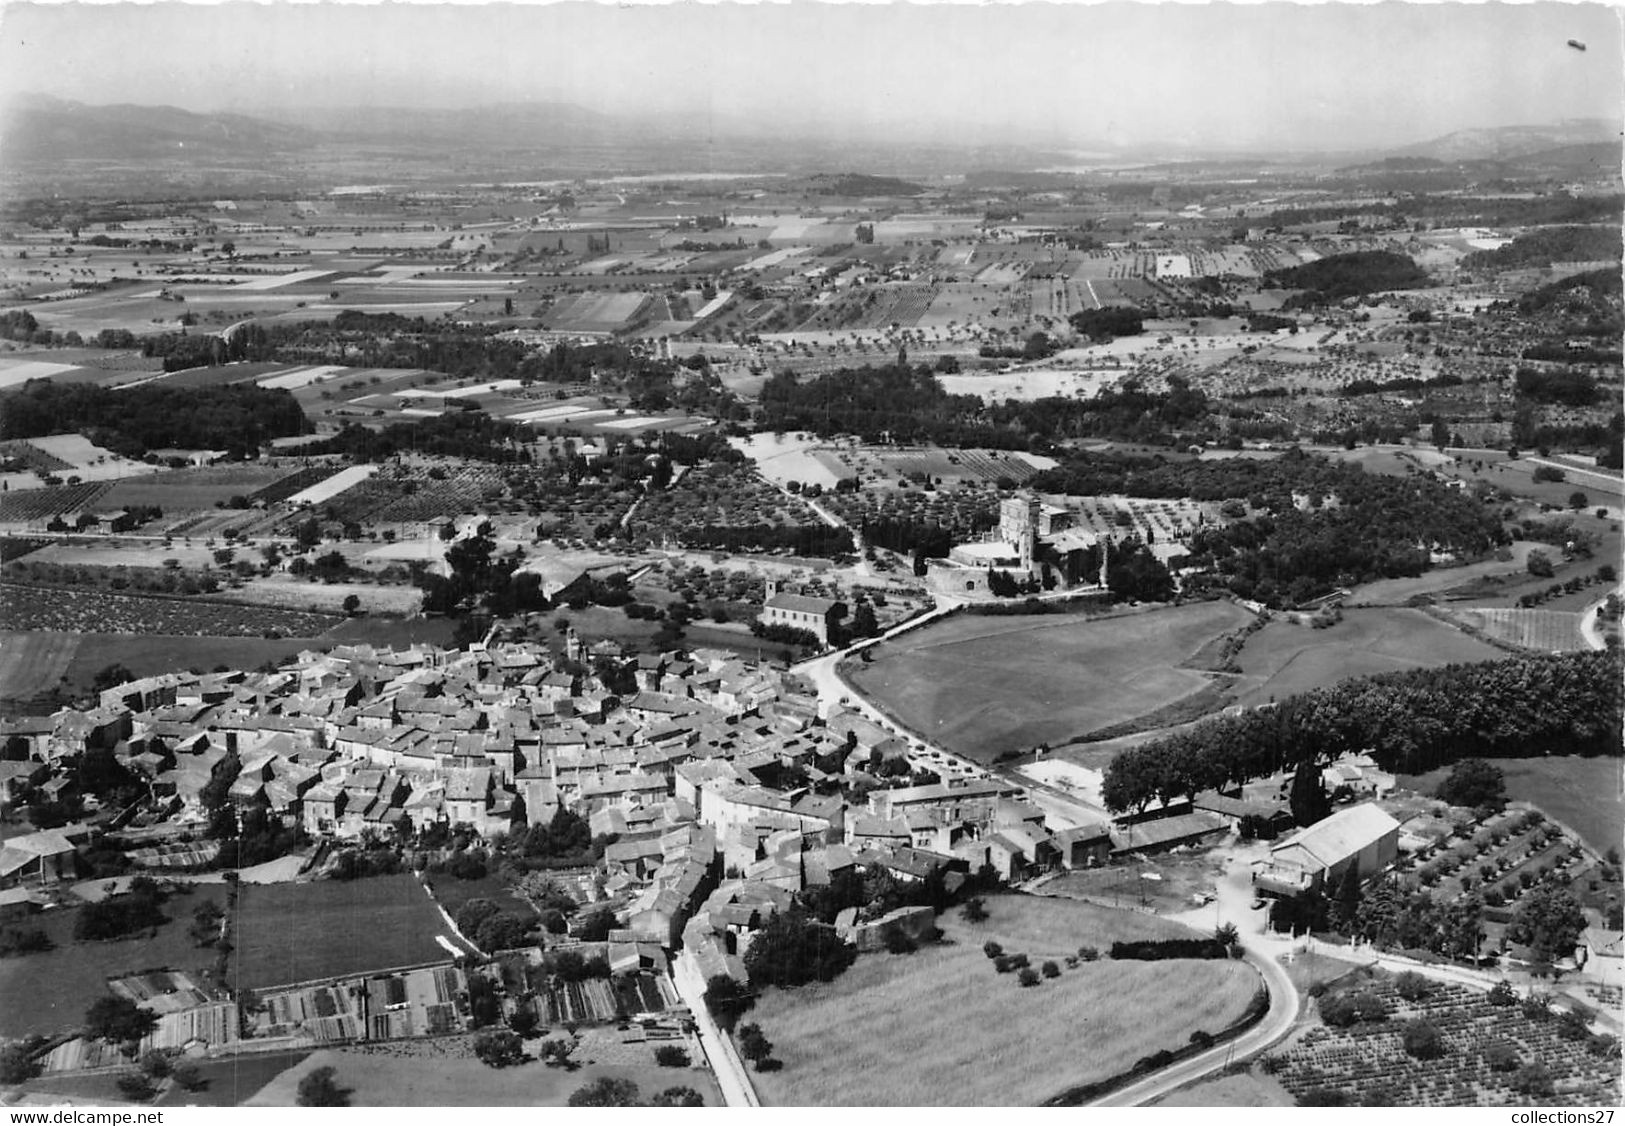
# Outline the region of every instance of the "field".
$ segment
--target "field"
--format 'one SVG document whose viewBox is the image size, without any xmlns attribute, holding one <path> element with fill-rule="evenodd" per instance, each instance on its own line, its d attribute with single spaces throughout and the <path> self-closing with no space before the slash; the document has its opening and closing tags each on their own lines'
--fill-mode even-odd
<svg viewBox="0 0 1625 1126">
<path fill-rule="evenodd" d="M 571 1072 L 532 1061 L 512 1068 L 492 1069 L 471 1056 L 459 1038 L 400 1045 L 395 1053 L 352 1049 L 320 1050 L 270 1083 L 246 1103 L 251 1106 L 293 1106 L 299 1078 L 318 1066 L 333 1066 L 337 1085 L 350 1091 L 352 1106 L 448 1107 L 511 1106 L 565 1106 L 570 1093 L 604 1075 L 627 1079 L 637 1085 L 642 1102 L 671 1086 L 689 1086 L 702 1094 L 708 1107 L 722 1106 L 721 1095 L 708 1072 L 701 1069 L 660 1068 L 652 1062 L 652 1050 L 644 1046 L 641 1052 L 651 1061 L 641 1065 L 589 1063 Z"/>
<path fill-rule="evenodd" d="M 110 632 L 194 636 L 316 636 L 337 623 L 335 618 L 319 614 L 259 607 L 237 606 L 178 597 L 148 597 L 87 590 L 65 590 L 5 583 L 0 585 L 0 614 L 9 628 L 25 631 L 80 632 Z"/>
<path fill-rule="evenodd" d="M 1114 939 L 1190 936 L 1184 927 L 1146 916 L 1062 900 L 1003 896 L 988 900 L 989 920 L 967 925 L 953 911 L 938 918 L 946 940 L 912 955 L 868 954 L 834 982 L 768 992 L 746 1018 L 759 1023 L 785 1065 L 782 1071 L 751 1075 L 764 1103 L 784 1106 L 907 1105 L 1032 1106 L 1075 1086 L 1108 1078 L 1157 1050 L 1181 1048 L 1198 1029 L 1214 1034 L 1241 1016 L 1258 986 L 1258 973 L 1244 963 L 1195 961 L 1081 963 L 1030 989 L 1020 987 L 1012 975 L 999 975 L 980 949 L 984 940 L 998 941 L 1009 953 L 1027 953 L 1036 969 L 1046 959 L 1060 960 L 1087 944 L 1105 950 Z"/>
<path fill-rule="evenodd" d="M 1210 675 L 1179 666 L 1211 639 L 1250 620 L 1248 612 L 1227 602 L 1208 602 L 1095 621 L 1075 616 L 1019 618 L 957 617 L 876 647 L 874 662 L 844 667 L 853 685 L 910 728 L 960 754 L 986 763 L 1003 752 L 1070 741 L 1090 732 L 1140 717 L 1196 694 L 1209 686 Z"/>
<path fill-rule="evenodd" d="M 178 470 L 120 480 L 97 502 L 108 510 L 137 506 L 158 506 L 168 516 L 184 512 L 213 509 L 237 495 L 253 501 L 258 493 L 299 472 L 298 464 L 286 463 L 279 466 L 240 465 Z"/>
<path fill-rule="evenodd" d="M 253 989 L 449 959 L 449 953 L 435 941 L 436 934 L 450 936 L 450 929 L 415 877 L 401 875 L 344 882 L 242 886 L 233 927 L 233 982 L 237 987 Z"/>
<path fill-rule="evenodd" d="M 1572 828 L 1589 846 L 1600 853 L 1619 845 L 1625 830 L 1625 798 L 1622 794 L 1622 759 L 1615 757 L 1544 756 L 1540 757 L 1496 759 L 1494 764 L 1504 772 L 1509 798 L 1529 802 L 1554 819 Z M 1420 776 L 1400 775 L 1398 785 L 1423 793 L 1431 793 L 1450 771 L 1444 767 Z"/>
<path fill-rule="evenodd" d="M 202 971 L 214 965 L 214 951 L 196 946 L 187 934 L 193 910 L 207 899 L 224 905 L 224 890 L 222 885 L 199 885 L 194 892 L 170 896 L 163 910 L 169 920 L 149 935 L 103 942 L 75 942 L 72 937 L 77 910 L 60 908 L 34 917 L 26 925 L 44 930 L 56 947 L 43 953 L 0 959 L 0 1038 L 67 1031 L 81 1024 L 86 1010 L 96 999 L 109 994 L 106 978 L 162 967 Z"/>
<path fill-rule="evenodd" d="M 0 698 L 27 699 L 54 686 L 66 675 L 80 642 L 78 634 L 26 633 L 0 633 Z"/>
<path fill-rule="evenodd" d="M 1524 648 L 1545 652 L 1576 651 L 1588 648 L 1579 630 L 1581 614 L 1569 611 L 1492 608 L 1464 608 L 1450 612 L 1452 617 L 1496 640 Z"/>
<path fill-rule="evenodd" d="M 1389 1019 L 1341 1029 L 1320 1026 L 1279 1054 L 1285 1065 L 1277 1077 L 1296 1098 L 1318 1088 L 1340 1091 L 1351 1105 L 1420 1107 L 1435 1106 L 1507 1106 L 1526 1101 L 1551 1102 L 1551 1096 L 1521 1096 L 1512 1085 L 1514 1072 L 1496 1072 L 1487 1065 L 1484 1052 L 1495 1044 L 1508 1044 L 1524 1063 L 1539 1062 L 1548 1071 L 1566 1105 L 1616 1106 L 1620 1099 L 1619 1063 L 1559 1035 L 1557 1019 L 1534 1020 L 1515 1008 L 1492 1007 L 1484 993 L 1449 983 L 1432 982 L 1427 996 L 1414 1002 L 1400 998 L 1386 975 L 1367 980 L 1363 974 L 1339 984 L 1379 996 L 1388 1008 Z M 1434 1061 L 1411 1058 L 1400 1045 L 1403 1021 L 1425 1018 L 1444 1034 L 1445 1054 Z"/>
<path fill-rule="evenodd" d="M 557 330 L 610 332 L 622 327 L 642 310 L 649 299 L 641 293 L 588 292 L 565 296 L 543 317 L 546 327 Z"/>
<path fill-rule="evenodd" d="M 1506 654 L 1416 610 L 1390 608 L 1346 610 L 1342 621 L 1322 631 L 1282 621 L 1272 622 L 1248 639 L 1237 660 L 1243 674 L 1235 683 L 1236 702 L 1247 707 L 1326 686 L 1349 677 L 1451 663 L 1501 659 Z"/>
<path fill-rule="evenodd" d="M 1018 484 L 1033 476 L 1037 470 L 1025 454 L 965 449 L 925 449 L 916 451 L 879 455 L 877 459 L 888 473 L 898 476 L 923 473 L 936 481 L 955 479 L 994 483 L 1002 478 Z"/>
</svg>

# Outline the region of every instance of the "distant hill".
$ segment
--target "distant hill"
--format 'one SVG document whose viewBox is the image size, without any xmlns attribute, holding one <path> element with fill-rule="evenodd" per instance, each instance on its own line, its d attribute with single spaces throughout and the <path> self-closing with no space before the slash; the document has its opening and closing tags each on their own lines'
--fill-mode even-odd
<svg viewBox="0 0 1625 1126">
<path fill-rule="evenodd" d="M 816 194 L 853 198 L 857 197 L 910 196 L 921 194 L 925 189 L 921 186 L 898 178 L 854 173 L 819 173 L 806 178 L 804 184 L 807 189 Z"/>
<path fill-rule="evenodd" d="M 538 103 L 495 104 L 471 108 L 432 108 L 373 106 L 342 106 L 273 111 L 275 118 L 320 133 L 333 140 L 425 142 L 460 147 L 492 145 L 525 148 L 540 144 L 600 138 L 637 136 L 638 130 L 620 119 L 609 117 L 570 103 L 546 102 Z"/>
<path fill-rule="evenodd" d="M 1377 161 L 1340 168 L 1335 171 L 1341 174 L 1428 172 L 1443 170 L 1450 167 L 1445 161 L 1423 156 L 1392 156 Z"/>
<path fill-rule="evenodd" d="M 251 156 L 309 148 L 319 139 L 307 129 L 239 114 L 219 113 L 199 114 L 169 106 L 93 105 L 48 96 L 30 95 L 15 99 L 0 118 L 0 158 L 8 162 L 46 161 L 78 158 L 139 159 L 166 156 Z"/>
<path fill-rule="evenodd" d="M 1517 163 L 1523 167 L 1562 169 L 1580 173 L 1609 171 L 1618 172 L 1625 157 L 1625 148 L 1619 140 L 1613 140 L 1560 146 L 1529 153 L 1517 158 Z"/>
<path fill-rule="evenodd" d="M 1489 160 L 1506 161 L 1564 147 L 1619 143 L 1620 123 L 1603 119 L 1587 118 L 1540 126 L 1515 126 L 1457 131 L 1425 142 L 1395 150 L 1394 155 L 1420 157 L 1449 162 Z"/>
</svg>

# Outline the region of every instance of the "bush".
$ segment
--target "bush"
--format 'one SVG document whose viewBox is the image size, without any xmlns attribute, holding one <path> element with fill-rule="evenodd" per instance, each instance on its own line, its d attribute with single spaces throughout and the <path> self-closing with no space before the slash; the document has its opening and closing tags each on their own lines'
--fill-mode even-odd
<svg viewBox="0 0 1625 1126">
<path fill-rule="evenodd" d="M 1041 969 L 1044 977 L 1049 978 L 1055 978 L 1060 976 L 1061 970 L 1058 964 L 1052 960 L 1047 960 L 1042 965 Z"/>
<path fill-rule="evenodd" d="M 1405 971 L 1396 979 L 1395 988 L 1398 995 L 1408 1001 L 1418 1001 L 1424 999 L 1431 990 L 1430 984 L 1426 978 L 1412 971 Z"/>
<path fill-rule="evenodd" d="M 1496 983 L 1487 993 L 1486 1000 L 1491 1004 L 1498 1007 L 1507 1007 L 1517 1004 L 1517 998 L 1515 992 L 1509 982 L 1503 980 Z"/>
<path fill-rule="evenodd" d="M 1380 998 L 1372 994 L 1360 992 L 1352 992 L 1325 998 L 1320 1002 L 1320 1013 L 1322 1021 L 1329 1026 L 1338 1028 L 1349 1027 L 1357 1023 L 1386 1020 L 1387 1010 Z"/>
<path fill-rule="evenodd" d="M 656 1048 L 655 1057 L 657 1064 L 663 1067 L 688 1067 L 692 1063 L 687 1051 L 678 1045 L 665 1044 Z"/>
<path fill-rule="evenodd" d="M 169 1076 L 173 1070 L 170 1058 L 162 1052 L 154 1050 L 144 1053 L 139 1062 L 141 1068 L 144 1073 L 154 1079 L 162 1079 Z"/>
<path fill-rule="evenodd" d="M 1486 1065 L 1491 1070 L 1497 1072 L 1515 1072 L 1523 1064 L 1519 1053 L 1508 1043 L 1497 1043 L 1492 1045 L 1484 1051 L 1483 1058 Z"/>
<path fill-rule="evenodd" d="M 1533 1096 L 1551 1096 L 1554 1092 L 1554 1082 L 1546 1068 L 1537 1061 L 1520 1067 L 1511 1082 L 1513 1090 L 1521 1094 Z"/>
<path fill-rule="evenodd" d="M 492 1030 L 476 1035 L 473 1045 L 474 1055 L 488 1066 L 494 1068 L 501 1068 L 522 1063 L 526 1057 L 520 1037 L 511 1031 L 503 1030 Z"/>
<path fill-rule="evenodd" d="M 635 1083 L 628 1080 L 605 1076 L 580 1087 L 568 1097 L 567 1105 L 573 1107 L 626 1107 L 638 1105 L 638 1089 Z"/>
<path fill-rule="evenodd" d="M 982 948 L 984 955 L 990 959 L 995 959 L 999 957 L 1003 954 L 1003 949 L 1001 945 L 994 941 L 991 940 L 984 942 Z"/>
<path fill-rule="evenodd" d="M 0 933 L 0 957 L 49 951 L 54 945 L 45 932 L 39 928 L 8 929 Z"/>
<path fill-rule="evenodd" d="M 296 1105 L 311 1107 L 319 1106 L 334 1107 L 349 1105 L 349 1092 L 339 1088 L 334 1080 L 335 1068 L 323 1065 L 309 1072 L 299 1081 L 296 1097 Z"/>
<path fill-rule="evenodd" d="M 1095 947 L 1086 945 L 1079 948 L 1078 955 L 1081 960 L 1085 962 L 1092 962 L 1098 960 L 1099 956 L 1099 950 Z"/>
<path fill-rule="evenodd" d="M 1128 942 L 1113 942 L 1109 956 L 1116 960 L 1220 959 L 1228 957 L 1228 945 L 1217 938 L 1202 939 L 1183 939 L 1143 940 Z"/>
<path fill-rule="evenodd" d="M 1425 1020 L 1416 1020 L 1407 1023 L 1402 1032 L 1402 1043 L 1407 1053 L 1417 1059 L 1438 1059 L 1446 1053 L 1447 1047 L 1443 1034 L 1435 1025 Z"/>
<path fill-rule="evenodd" d="M 138 1101 L 144 1101 L 154 1096 L 157 1091 L 150 1078 L 145 1073 L 135 1073 L 121 1076 L 117 1081 L 117 1088 L 125 1097 Z"/>
<path fill-rule="evenodd" d="M 894 922 L 889 924 L 883 929 L 882 936 L 887 951 L 892 954 L 913 954 L 917 949 L 917 944 L 898 923 Z"/>
<path fill-rule="evenodd" d="M 38 1075 L 42 1069 L 40 1062 L 33 1057 L 25 1045 L 14 1043 L 0 1046 L 0 1084 L 12 1085 L 23 1082 Z"/>
<path fill-rule="evenodd" d="M 1022 968 L 1018 976 L 1018 981 L 1022 987 L 1029 987 L 1039 985 L 1040 975 L 1029 967 L 1027 968 Z"/>
<path fill-rule="evenodd" d="M 650 1105 L 658 1107 L 703 1107 L 705 1103 L 702 1095 L 693 1089 L 685 1086 L 666 1088 L 651 1099 Z"/>
<path fill-rule="evenodd" d="M 1024 954 L 1013 954 L 1011 955 L 1003 955 L 994 959 L 995 969 L 1001 974 L 1024 969 L 1029 966 L 1028 956 Z"/>
</svg>

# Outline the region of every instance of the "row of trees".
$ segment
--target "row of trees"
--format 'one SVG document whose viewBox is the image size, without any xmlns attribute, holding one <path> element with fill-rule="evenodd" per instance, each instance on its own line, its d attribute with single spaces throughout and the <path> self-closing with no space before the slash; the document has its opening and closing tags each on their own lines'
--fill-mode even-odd
<svg viewBox="0 0 1625 1126">
<path fill-rule="evenodd" d="M 849 434 L 874 443 L 930 443 L 957 448 L 1046 449 L 1066 438 L 1110 436 L 1167 442 L 1174 431 L 1215 428 L 1206 397 L 1176 376 L 1169 376 L 1169 392 L 1151 395 L 1132 380 L 1089 399 L 1056 397 L 1027 402 L 1012 400 L 990 405 L 973 395 L 947 394 L 930 366 L 910 367 L 905 360 L 886 366 L 839 369 L 804 384 L 787 371 L 772 376 L 759 392 L 759 426 L 777 431 L 806 430 L 825 436 Z"/>
<path fill-rule="evenodd" d="M 1615 754 L 1621 744 L 1621 670 L 1617 654 L 1600 651 L 1552 656 L 1536 655 L 1355 678 L 1283 701 L 1280 706 L 1218 717 L 1118 754 L 1106 768 L 1102 796 L 1111 811 L 1143 810 L 1154 800 L 1169 801 L 1210 789 L 1231 786 L 1303 763 L 1312 765 L 1369 749 L 1384 768 L 1416 774 L 1465 757 L 1505 757 L 1539 750 L 1560 754 Z"/>
<path fill-rule="evenodd" d="M 254 456 L 263 441 L 305 433 L 311 428 L 297 400 L 288 391 L 244 385 L 196 388 L 152 384 L 117 390 L 95 385 L 32 381 L 20 390 L 0 395 L 0 439 L 24 439 L 72 431 L 83 433 L 99 445 L 135 459 L 156 448 L 223 449 L 232 457 Z"/>
</svg>

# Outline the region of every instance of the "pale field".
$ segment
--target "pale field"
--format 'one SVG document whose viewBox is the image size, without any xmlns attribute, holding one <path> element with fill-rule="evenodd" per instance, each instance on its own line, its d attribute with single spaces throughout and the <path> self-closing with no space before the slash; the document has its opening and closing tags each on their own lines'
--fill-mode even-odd
<svg viewBox="0 0 1625 1126">
<path fill-rule="evenodd" d="M 990 403 L 1013 400 L 1024 401 L 1053 397 L 1094 398 L 1105 387 L 1115 384 L 1122 376 L 1121 370 L 1102 371 L 1026 370 L 994 374 L 944 374 L 937 377 L 946 393 L 975 395 Z"/>
<path fill-rule="evenodd" d="M 349 467 L 320 482 L 288 498 L 286 502 L 290 507 L 320 504 L 370 477 L 380 469 L 379 465 L 369 464 Z"/>
<path fill-rule="evenodd" d="M 360 611 L 399 614 L 415 613 L 421 605 L 423 591 L 410 586 L 388 587 L 364 583 L 320 583 L 281 577 L 252 578 L 237 588 L 224 588 L 212 596 L 223 600 L 288 609 L 341 612 L 345 598 L 353 594 L 358 598 Z"/>
<path fill-rule="evenodd" d="M 178 541 L 166 546 L 160 543 L 146 544 L 114 541 L 107 543 L 64 544 L 52 543 L 22 558 L 24 562 L 111 567 L 161 568 L 169 560 L 174 559 L 182 570 L 200 570 L 214 565 L 213 549 L 200 544 L 190 546 Z M 238 559 L 258 558 L 256 553 L 238 547 L 235 554 Z"/>
<path fill-rule="evenodd" d="M 1144 1055 L 1185 1046 L 1194 1030 L 1216 1033 L 1241 1015 L 1260 984 L 1258 973 L 1244 962 L 1183 960 L 1156 962 L 1112 961 L 1103 955 L 1114 939 L 1197 937 L 1194 931 L 1151 916 L 1059 899 L 1001 896 L 988 898 L 989 920 L 968 925 L 953 911 L 938 917 L 947 940 L 911 955 L 865 954 L 836 981 L 769 991 L 744 1019 L 759 1023 L 785 1066 L 781 1071 L 751 1075 L 764 1104 L 799 1106 L 896 1105 L 1012 1106 L 1037 1104 L 1068 1089 L 1126 1071 Z M 987 939 L 999 942 L 1008 953 L 1026 953 L 1034 969 L 1093 944 L 1103 956 L 1024 989 L 1012 974 L 998 974 L 980 947 Z"/>
<path fill-rule="evenodd" d="M 256 381 L 263 388 L 292 390 L 325 380 L 339 374 L 348 373 L 351 369 L 341 365 L 326 365 L 298 368 Z"/>
<path fill-rule="evenodd" d="M 0 360 L 0 389 L 19 385 L 33 379 L 45 379 L 67 372 L 78 370 L 74 365 L 28 360 L 22 361 Z"/>
</svg>

